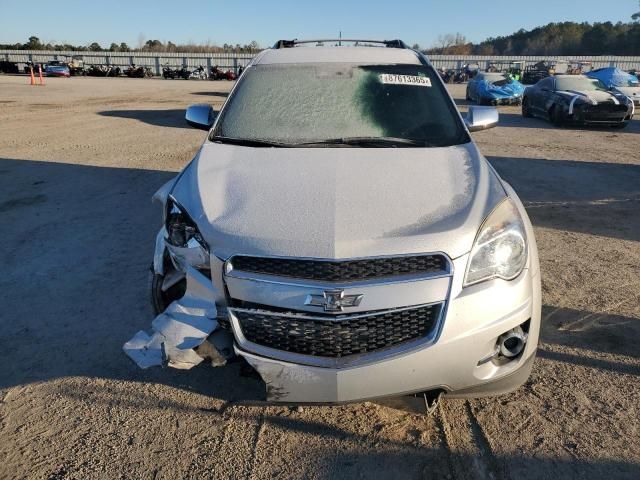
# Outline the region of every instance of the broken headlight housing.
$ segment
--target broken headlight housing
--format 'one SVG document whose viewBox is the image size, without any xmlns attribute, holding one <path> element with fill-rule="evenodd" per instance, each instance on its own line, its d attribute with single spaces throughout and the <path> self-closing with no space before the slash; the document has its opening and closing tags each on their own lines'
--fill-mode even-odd
<svg viewBox="0 0 640 480">
<path fill-rule="evenodd" d="M 476 237 L 469 259 L 463 286 L 467 286 L 495 278 L 510 280 L 515 279 L 524 269 L 527 259 L 527 244 L 524 223 L 517 208 L 511 199 L 506 199 L 499 204 L 484 221 Z"/>
<path fill-rule="evenodd" d="M 182 207 L 178 203 L 174 198 L 168 197 L 166 206 L 165 225 L 167 233 L 167 242 L 174 247 L 183 248 L 192 248 L 200 246 L 208 252 L 208 246 L 204 240 L 195 223 Z"/>
</svg>

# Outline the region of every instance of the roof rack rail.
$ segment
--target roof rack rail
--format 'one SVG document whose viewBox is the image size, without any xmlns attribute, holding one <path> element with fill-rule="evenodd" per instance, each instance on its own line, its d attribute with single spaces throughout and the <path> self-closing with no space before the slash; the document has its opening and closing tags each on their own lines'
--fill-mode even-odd
<svg viewBox="0 0 640 480">
<path fill-rule="evenodd" d="M 316 44 L 320 44 L 328 42 L 346 43 L 365 44 L 378 44 L 383 45 L 388 48 L 392 48 L 409 49 L 409 48 L 403 41 L 398 39 L 392 40 L 376 40 L 354 39 L 337 39 L 334 38 L 330 39 L 323 39 L 301 40 L 294 39 L 292 40 L 278 40 L 273 47 L 275 49 L 292 48 L 297 45 L 314 43 Z"/>
</svg>

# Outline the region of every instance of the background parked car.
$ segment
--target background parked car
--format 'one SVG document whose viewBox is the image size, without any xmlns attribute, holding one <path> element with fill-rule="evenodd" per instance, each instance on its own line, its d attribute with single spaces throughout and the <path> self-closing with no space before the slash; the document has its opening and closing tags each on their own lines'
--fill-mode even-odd
<svg viewBox="0 0 640 480">
<path fill-rule="evenodd" d="M 212 67 L 209 76 L 209 80 L 235 80 L 237 75 L 231 70 L 224 71 L 216 65 Z"/>
<path fill-rule="evenodd" d="M 136 78 L 153 77 L 153 73 L 150 67 L 146 67 L 133 65 L 125 69 L 123 73 L 127 76 L 131 78 Z"/>
<path fill-rule="evenodd" d="M 56 63 L 50 62 L 52 63 L 47 64 L 44 69 L 44 73 L 48 76 L 55 77 L 70 77 L 70 72 L 69 68 L 66 64 L 62 64 L 57 62 Z"/>
<path fill-rule="evenodd" d="M 638 77 L 620 69 L 610 67 L 612 68 L 603 68 L 592 71 L 587 74 L 588 77 L 600 80 L 607 88 L 621 93 L 631 98 L 636 106 L 640 106 L 640 83 Z"/>
<path fill-rule="evenodd" d="M 181 79 L 188 80 L 191 76 L 193 72 L 189 70 L 184 66 L 180 67 L 172 67 L 168 65 L 164 65 L 162 75 L 164 79 Z M 202 67 L 204 74 L 204 68 Z"/>
<path fill-rule="evenodd" d="M 547 119 L 557 125 L 568 123 L 607 125 L 620 128 L 624 128 L 632 118 L 634 109 L 632 101 L 625 95 L 616 91 L 609 91 L 605 85 L 598 79 L 592 79 L 582 75 L 559 75 L 541 80 L 535 85 L 526 89 L 522 106 L 522 116 L 527 117 L 535 116 Z"/>
<path fill-rule="evenodd" d="M 17 63 L 8 61 L 0 61 L 0 73 L 18 74 L 20 71 Z"/>
<path fill-rule="evenodd" d="M 109 65 L 92 65 L 87 69 L 86 69 L 84 74 L 89 76 L 108 77 L 116 77 L 120 75 L 121 71 L 120 67 Z"/>
<path fill-rule="evenodd" d="M 502 73 L 484 72 L 480 72 L 473 78 L 469 80 L 467 87 L 466 98 L 479 104 L 491 105 L 520 104 L 524 91 L 524 86 L 519 82 L 510 78 L 507 74 Z"/>
</svg>

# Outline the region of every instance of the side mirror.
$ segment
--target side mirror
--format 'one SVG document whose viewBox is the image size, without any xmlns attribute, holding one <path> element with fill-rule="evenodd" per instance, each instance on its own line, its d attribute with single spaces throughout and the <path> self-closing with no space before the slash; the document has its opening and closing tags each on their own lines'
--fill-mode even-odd
<svg viewBox="0 0 640 480">
<path fill-rule="evenodd" d="M 469 131 L 472 132 L 488 129 L 497 126 L 499 119 L 499 115 L 497 109 L 493 107 L 470 106 L 467 114 L 465 120 L 466 125 Z"/>
<path fill-rule="evenodd" d="M 187 108 L 185 116 L 186 122 L 192 127 L 205 130 L 209 130 L 214 122 L 217 114 L 209 104 L 194 104 Z"/>
</svg>

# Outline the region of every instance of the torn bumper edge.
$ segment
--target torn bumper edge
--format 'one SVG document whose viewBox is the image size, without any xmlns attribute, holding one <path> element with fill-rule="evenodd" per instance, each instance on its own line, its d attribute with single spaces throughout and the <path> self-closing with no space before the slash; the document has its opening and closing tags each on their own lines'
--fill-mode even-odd
<svg viewBox="0 0 640 480">
<path fill-rule="evenodd" d="M 184 296 L 170 305 L 165 311 L 156 317 L 152 323 L 153 333 L 150 335 L 141 330 L 123 346 L 124 352 L 142 369 L 165 364 L 178 369 L 189 369 L 201 363 L 205 359 L 194 350 L 204 343 L 212 332 L 218 328 L 218 324 L 216 320 L 217 312 L 215 304 L 215 290 L 210 280 L 195 269 L 190 267 L 186 270 L 187 288 Z"/>
</svg>

